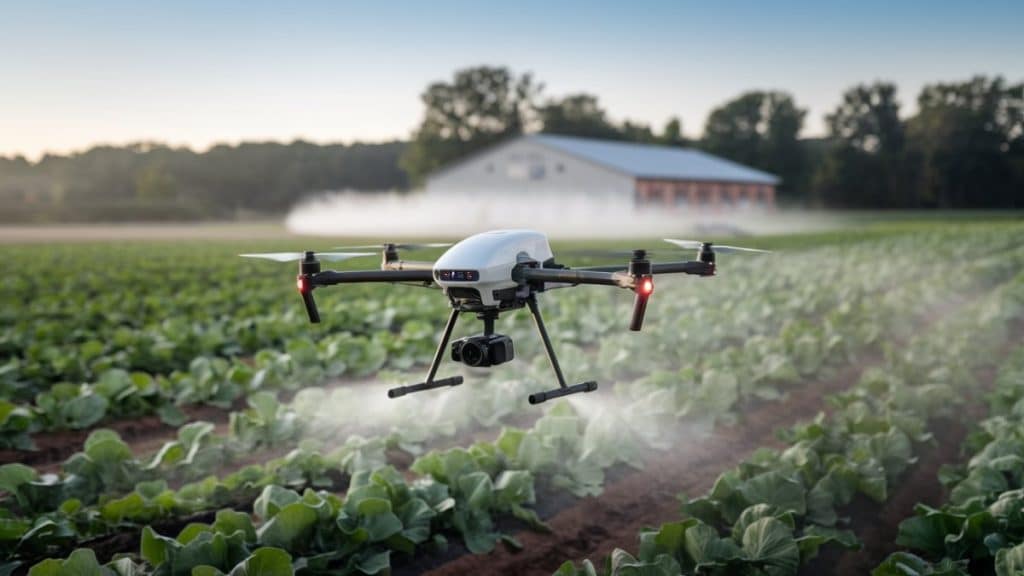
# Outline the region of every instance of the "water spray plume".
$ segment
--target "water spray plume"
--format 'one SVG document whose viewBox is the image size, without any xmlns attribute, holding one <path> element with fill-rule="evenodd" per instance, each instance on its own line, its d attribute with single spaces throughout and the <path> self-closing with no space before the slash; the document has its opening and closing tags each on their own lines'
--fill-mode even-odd
<svg viewBox="0 0 1024 576">
<path fill-rule="evenodd" d="M 499 196 L 482 191 L 478 194 L 412 193 L 378 193 L 334 192 L 315 197 L 295 207 L 286 219 L 286 225 L 292 233 L 325 236 L 407 238 L 457 238 L 492 229 L 511 228 L 528 228 L 542 231 L 554 238 L 632 238 L 689 233 L 695 235 L 727 236 L 753 234 L 773 234 L 823 230 L 837 227 L 838 218 L 808 212 L 742 207 L 720 209 L 652 206 L 640 207 L 630 198 L 615 199 L 569 192 L 563 194 Z"/>
</svg>

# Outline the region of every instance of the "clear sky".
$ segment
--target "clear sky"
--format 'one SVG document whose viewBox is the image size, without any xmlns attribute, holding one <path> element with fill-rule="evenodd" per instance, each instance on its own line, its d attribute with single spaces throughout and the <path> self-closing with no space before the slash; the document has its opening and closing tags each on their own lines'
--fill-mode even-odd
<svg viewBox="0 0 1024 576">
<path fill-rule="evenodd" d="M 506 65 L 518 72 L 529 71 L 545 83 L 549 97 L 584 91 L 596 94 L 613 117 L 661 125 L 672 115 L 681 116 L 687 135 L 698 136 L 710 109 L 747 89 L 786 89 L 809 111 L 804 135 L 823 134 L 823 115 L 837 104 L 841 91 L 854 83 L 884 78 L 898 83 L 905 113 L 912 111 L 918 89 L 928 81 L 964 79 L 975 73 L 1000 74 L 1015 82 L 1024 80 L 1024 1 L 747 1 L 558 2 L 553 0 L 376 2 L 150 1 L 62 2 L 0 0 L 0 155 L 23 154 L 35 159 L 45 151 L 66 152 L 96 144 L 152 140 L 203 148 L 213 143 L 258 139 L 332 141 L 372 141 L 407 137 L 422 116 L 419 94 L 429 82 L 450 78 L 456 68 L 480 64 Z"/>
</svg>

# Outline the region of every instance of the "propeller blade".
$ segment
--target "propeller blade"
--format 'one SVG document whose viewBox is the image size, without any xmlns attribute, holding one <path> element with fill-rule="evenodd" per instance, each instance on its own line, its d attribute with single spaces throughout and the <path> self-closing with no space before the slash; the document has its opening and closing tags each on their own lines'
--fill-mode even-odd
<svg viewBox="0 0 1024 576">
<path fill-rule="evenodd" d="M 343 261 L 354 258 L 373 256 L 377 256 L 377 253 L 367 252 L 322 252 L 315 255 L 320 259 L 334 262 L 339 261 Z"/>
<path fill-rule="evenodd" d="M 239 256 L 247 258 L 253 258 L 270 260 L 278 262 L 287 262 L 300 260 L 304 257 L 304 253 L 300 252 L 282 252 L 280 253 L 255 253 L 239 254 Z"/>
<path fill-rule="evenodd" d="M 701 249 L 704 243 L 700 241 L 671 239 L 666 238 L 664 241 L 675 245 L 681 248 L 686 249 Z"/>
<path fill-rule="evenodd" d="M 718 245 L 716 244 L 711 246 L 715 252 L 724 253 L 738 252 L 761 253 L 771 253 L 771 251 L 760 249 L 723 245 Z"/>
<path fill-rule="evenodd" d="M 712 244 L 711 245 L 712 250 L 717 253 L 733 253 L 738 252 L 761 253 L 771 253 L 771 251 L 766 250 L 725 245 Z M 684 249 L 701 249 L 705 243 L 700 241 L 671 239 L 667 238 L 663 240 Z"/>
<path fill-rule="evenodd" d="M 398 250 L 411 250 L 433 248 L 448 247 L 453 244 L 449 242 L 437 242 L 435 243 L 393 243 L 394 248 Z M 341 250 L 360 250 L 371 249 L 384 250 L 390 243 L 380 243 L 378 244 L 356 246 L 346 246 L 334 247 L 334 249 Z"/>
<path fill-rule="evenodd" d="M 254 253 L 240 254 L 241 257 L 263 259 L 279 262 L 290 262 L 302 260 L 305 256 L 305 252 L 281 252 L 277 253 Z M 325 252 L 321 253 L 315 253 L 316 257 L 321 260 L 334 262 L 348 260 L 348 259 L 369 256 L 375 256 L 375 253 Z"/>
</svg>

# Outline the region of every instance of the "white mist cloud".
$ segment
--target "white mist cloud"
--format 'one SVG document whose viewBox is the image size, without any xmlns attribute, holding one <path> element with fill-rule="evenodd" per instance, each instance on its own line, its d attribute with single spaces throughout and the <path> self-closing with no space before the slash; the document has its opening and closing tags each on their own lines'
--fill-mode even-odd
<svg viewBox="0 0 1024 576">
<path fill-rule="evenodd" d="M 500 196 L 486 193 L 472 194 L 381 193 L 331 192 L 311 199 L 295 207 L 286 219 L 287 228 L 294 233 L 327 236 L 388 238 L 445 238 L 462 237 L 489 230 L 508 228 L 528 228 L 538 230 L 553 238 L 632 238 L 671 235 L 697 235 L 720 236 L 791 233 L 828 229 L 839 225 L 836 218 L 819 213 L 761 208 L 750 206 L 722 209 L 675 207 L 637 207 L 630 198 L 617 200 L 574 193 L 538 195 Z"/>
</svg>

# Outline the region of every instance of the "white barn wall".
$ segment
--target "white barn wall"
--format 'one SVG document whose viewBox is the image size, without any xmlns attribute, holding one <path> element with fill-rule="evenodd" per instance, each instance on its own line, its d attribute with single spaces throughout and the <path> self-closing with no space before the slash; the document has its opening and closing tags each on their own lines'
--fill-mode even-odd
<svg viewBox="0 0 1024 576">
<path fill-rule="evenodd" d="M 546 146 L 530 139 L 519 138 L 480 152 L 427 178 L 426 190 L 427 194 L 486 195 L 492 194 L 506 197 L 528 195 L 569 194 L 585 193 L 591 201 L 603 199 L 617 203 L 633 200 L 635 182 L 633 177 Z"/>
</svg>

